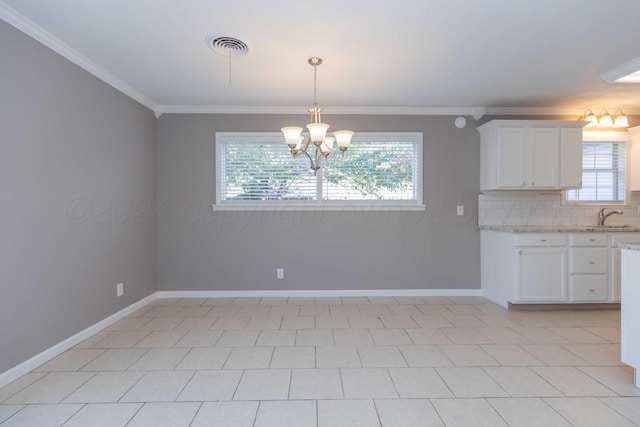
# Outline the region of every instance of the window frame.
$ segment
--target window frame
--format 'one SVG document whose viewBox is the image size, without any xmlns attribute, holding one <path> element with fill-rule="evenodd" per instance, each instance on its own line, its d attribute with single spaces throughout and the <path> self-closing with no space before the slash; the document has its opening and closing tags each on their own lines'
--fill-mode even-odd
<svg viewBox="0 0 640 427">
<path fill-rule="evenodd" d="M 222 165 L 222 149 L 224 142 L 241 139 L 250 142 L 280 142 L 284 151 L 288 149 L 280 132 L 215 132 L 215 202 L 212 206 L 214 211 L 221 211 L 228 210 L 232 211 L 287 210 L 387 210 L 410 211 L 424 211 L 426 206 L 423 202 L 423 169 L 424 165 L 423 148 L 423 132 L 356 132 L 352 139 L 352 144 L 374 140 L 382 142 L 396 141 L 409 142 L 415 144 L 416 150 L 414 182 L 416 199 L 406 200 L 351 200 L 347 201 L 325 200 L 320 197 L 315 200 L 303 201 L 289 201 L 285 200 L 273 201 L 256 201 L 222 200 L 222 181 L 221 177 Z M 321 171 L 319 171 L 317 186 L 322 188 L 322 180 Z M 304 156 L 299 156 L 296 161 L 308 163 L 308 159 Z M 330 155 L 333 156 L 341 154 L 337 152 Z M 344 156 L 350 155 L 348 149 Z M 322 194 L 320 188 L 317 194 Z"/>
<path fill-rule="evenodd" d="M 572 200 L 567 200 L 567 189 L 562 192 L 561 205 L 571 207 L 591 207 L 595 206 L 602 207 L 631 207 L 631 188 L 630 175 L 631 157 L 631 151 L 630 134 L 626 131 L 599 131 L 583 131 L 582 143 L 587 142 L 620 142 L 624 143 L 625 149 L 625 201 L 620 201 Z"/>
</svg>

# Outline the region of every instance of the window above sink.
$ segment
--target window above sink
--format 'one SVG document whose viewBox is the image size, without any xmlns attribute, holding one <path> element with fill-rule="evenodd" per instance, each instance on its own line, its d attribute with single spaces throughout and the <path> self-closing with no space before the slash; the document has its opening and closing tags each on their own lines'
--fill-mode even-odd
<svg viewBox="0 0 640 427">
<path fill-rule="evenodd" d="M 606 132 L 596 131 L 592 132 L 584 131 L 583 136 L 582 181 L 582 189 L 566 190 L 564 200 L 566 205 L 572 205 L 624 205 L 629 198 L 628 171 L 628 155 L 627 157 L 629 135 L 626 131 L 622 132 L 612 131 Z"/>
</svg>

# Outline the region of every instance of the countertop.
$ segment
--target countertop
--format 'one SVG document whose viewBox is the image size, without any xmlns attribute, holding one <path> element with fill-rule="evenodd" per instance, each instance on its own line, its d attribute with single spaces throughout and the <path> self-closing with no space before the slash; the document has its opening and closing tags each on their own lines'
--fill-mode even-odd
<svg viewBox="0 0 640 427">
<path fill-rule="evenodd" d="M 533 226 L 479 226 L 479 229 L 484 230 L 517 233 L 554 233 L 577 232 L 600 232 L 613 233 L 630 232 L 628 233 L 640 232 L 640 226 L 606 226 L 602 228 L 599 228 L 595 226 L 579 225 L 573 225 L 539 226 L 531 225 Z"/>
</svg>

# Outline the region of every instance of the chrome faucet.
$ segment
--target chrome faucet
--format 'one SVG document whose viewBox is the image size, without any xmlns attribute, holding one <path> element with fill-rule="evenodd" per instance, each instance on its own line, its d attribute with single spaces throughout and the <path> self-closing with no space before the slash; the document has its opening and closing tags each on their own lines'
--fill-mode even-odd
<svg viewBox="0 0 640 427">
<path fill-rule="evenodd" d="M 605 220 L 610 216 L 614 214 L 622 214 L 623 212 L 619 209 L 610 212 L 606 214 L 604 214 L 606 208 L 602 208 L 598 213 L 598 227 L 604 227 Z"/>
</svg>

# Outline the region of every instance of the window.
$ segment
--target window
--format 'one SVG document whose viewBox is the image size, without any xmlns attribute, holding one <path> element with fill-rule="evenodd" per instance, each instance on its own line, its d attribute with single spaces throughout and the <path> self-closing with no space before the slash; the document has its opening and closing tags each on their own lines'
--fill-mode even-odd
<svg viewBox="0 0 640 427">
<path fill-rule="evenodd" d="M 582 174 L 582 189 L 566 191 L 566 200 L 572 202 L 624 203 L 626 198 L 626 190 L 627 166 L 625 137 L 617 137 L 613 135 L 595 133 L 591 136 L 585 131 L 585 139 L 583 143 Z"/>
<path fill-rule="evenodd" d="M 316 209 L 321 208 L 367 207 L 377 209 L 424 209 L 422 201 L 422 133 L 355 133 L 351 146 L 344 154 L 337 150 L 323 160 L 322 167 L 316 176 L 310 168 L 309 160 L 303 154 L 294 159 L 288 150 L 280 133 L 216 133 L 216 173 L 217 181 L 215 209 L 274 209 L 291 207 Z"/>
</svg>

